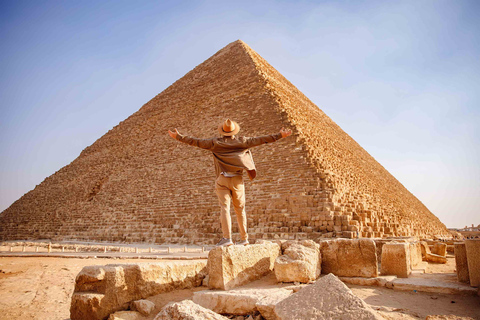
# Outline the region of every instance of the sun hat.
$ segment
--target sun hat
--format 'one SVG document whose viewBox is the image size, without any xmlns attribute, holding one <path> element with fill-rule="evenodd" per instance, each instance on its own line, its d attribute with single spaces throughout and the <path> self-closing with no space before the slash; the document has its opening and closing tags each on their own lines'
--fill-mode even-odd
<svg viewBox="0 0 480 320">
<path fill-rule="evenodd" d="M 235 135 L 239 132 L 240 128 L 240 127 L 237 122 L 228 119 L 220 125 L 218 129 L 221 135 L 226 136 L 231 136 Z"/>
</svg>

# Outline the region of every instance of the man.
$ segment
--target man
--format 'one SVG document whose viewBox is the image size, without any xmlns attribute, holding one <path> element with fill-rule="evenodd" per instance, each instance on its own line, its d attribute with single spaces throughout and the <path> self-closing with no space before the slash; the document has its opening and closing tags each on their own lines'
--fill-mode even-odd
<svg viewBox="0 0 480 320">
<path fill-rule="evenodd" d="M 243 171 L 246 170 L 250 179 L 253 180 L 256 175 L 256 170 L 251 153 L 249 148 L 276 141 L 282 138 L 289 136 L 292 132 L 283 128 L 277 134 L 255 137 L 237 137 L 240 127 L 237 122 L 227 119 L 218 129 L 221 137 L 206 139 L 199 139 L 192 137 L 181 135 L 175 128 L 175 132 L 169 131 L 169 135 L 173 138 L 184 143 L 204 149 L 212 151 L 215 165 L 217 180 L 216 178 L 215 188 L 221 208 L 221 222 L 223 237 L 216 246 L 228 246 L 233 245 L 231 236 L 230 200 L 232 200 L 238 223 L 241 241 L 236 243 L 238 245 L 248 245 L 247 222 L 245 210 L 245 192 L 243 178 Z"/>
</svg>

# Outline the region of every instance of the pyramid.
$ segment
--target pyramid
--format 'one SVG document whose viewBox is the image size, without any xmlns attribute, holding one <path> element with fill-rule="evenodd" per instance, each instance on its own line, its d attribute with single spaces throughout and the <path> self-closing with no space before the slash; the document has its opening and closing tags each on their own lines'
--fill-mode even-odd
<svg viewBox="0 0 480 320">
<path fill-rule="evenodd" d="M 221 233 L 218 202 L 214 189 L 215 174 L 212 153 L 179 143 L 167 136 L 167 130 L 177 128 L 181 133 L 201 138 L 209 138 L 218 134 L 215 128 L 226 118 L 234 119 L 242 126 L 242 135 L 253 136 L 275 133 L 283 127 L 293 129 L 293 135 L 272 144 L 252 149 L 258 172 L 256 180 L 246 182 L 247 217 L 250 238 L 316 239 L 320 237 L 385 237 L 412 236 L 427 237 L 448 235 L 447 229 L 422 203 L 312 102 L 244 42 L 238 40 L 226 46 L 155 97 L 87 148 L 71 163 L 50 176 L 0 214 L 0 240 L 35 239 L 211 244 L 218 240 Z M 233 222 L 233 231 L 238 232 Z"/>
</svg>

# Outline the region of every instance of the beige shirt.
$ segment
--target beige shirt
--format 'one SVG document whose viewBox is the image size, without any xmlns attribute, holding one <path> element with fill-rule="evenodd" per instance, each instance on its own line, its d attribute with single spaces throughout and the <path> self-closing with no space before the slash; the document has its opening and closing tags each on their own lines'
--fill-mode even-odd
<svg viewBox="0 0 480 320">
<path fill-rule="evenodd" d="M 232 174 L 241 175 L 243 174 L 243 170 L 247 170 L 250 179 L 253 180 L 256 175 L 256 170 L 252 155 L 249 149 L 250 148 L 264 144 L 274 142 L 282 138 L 281 133 L 256 137 L 239 137 L 235 136 L 233 139 L 229 137 L 219 137 L 208 139 L 200 139 L 179 134 L 175 138 L 184 143 L 204 149 L 212 151 L 214 159 L 215 168 L 217 177 L 223 172 Z"/>
</svg>

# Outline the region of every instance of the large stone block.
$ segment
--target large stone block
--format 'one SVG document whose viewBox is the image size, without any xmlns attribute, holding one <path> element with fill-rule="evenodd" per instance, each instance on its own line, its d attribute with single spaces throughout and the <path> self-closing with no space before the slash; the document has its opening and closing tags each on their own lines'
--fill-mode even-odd
<svg viewBox="0 0 480 320">
<path fill-rule="evenodd" d="M 161 311 L 156 316 L 154 320 L 216 320 L 228 320 L 228 318 L 216 313 L 197 304 L 190 300 L 184 300 L 180 302 L 172 302 L 163 307 Z"/>
<path fill-rule="evenodd" d="M 389 243 L 384 245 L 382 250 L 381 265 L 381 273 L 384 275 L 395 275 L 401 278 L 407 278 L 411 272 L 410 259 L 410 252 L 408 243 Z"/>
<path fill-rule="evenodd" d="M 447 246 L 445 243 L 437 242 L 434 245 L 432 254 L 433 253 L 442 256 L 446 256 L 447 250 Z"/>
<path fill-rule="evenodd" d="M 239 288 L 227 291 L 207 290 L 195 292 L 193 296 L 193 302 L 217 313 L 223 314 L 244 315 L 255 313 L 256 311 L 260 311 L 263 317 L 268 319 L 273 310 L 274 305 L 278 302 L 286 298 L 292 294 L 293 290 L 289 289 L 275 288 L 268 288 L 264 289 L 260 288 L 242 289 Z"/>
<path fill-rule="evenodd" d="M 96 320 L 104 319 L 110 314 L 116 311 L 128 309 L 130 302 L 171 290 L 199 286 L 206 274 L 206 261 L 177 261 L 173 262 L 130 264 L 114 264 L 102 266 L 88 266 L 83 268 L 77 276 L 70 309 L 70 316 L 72 320 L 82 320 L 87 319 Z"/>
<path fill-rule="evenodd" d="M 412 268 L 422 263 L 422 257 L 421 244 L 418 242 L 412 242 L 409 244 L 410 248 L 410 263 Z"/>
<path fill-rule="evenodd" d="M 208 271 L 209 279 L 208 284 L 209 288 L 214 289 L 228 290 L 260 278 L 273 270 L 275 261 L 280 254 L 280 247 L 277 243 L 265 242 L 267 243 L 241 246 L 217 247 L 210 251 L 208 258 Z"/>
<path fill-rule="evenodd" d="M 304 240 L 297 243 L 292 243 L 284 250 L 284 254 L 276 259 L 274 270 L 278 282 L 298 282 L 307 283 L 316 279 L 317 279 L 321 272 L 321 268 L 320 245 L 310 240 Z"/>
<path fill-rule="evenodd" d="M 469 275 L 470 285 L 474 287 L 480 287 L 480 240 L 474 239 L 469 240 L 465 240 L 465 243 L 467 259 Z"/>
<path fill-rule="evenodd" d="M 332 273 L 338 276 L 355 277 L 374 277 L 378 276 L 378 267 L 375 242 L 370 239 L 356 239 L 352 240 L 346 239 L 338 239 L 336 240 L 328 240 L 320 242 L 321 260 L 321 269 L 322 273 Z"/>
<path fill-rule="evenodd" d="M 427 242 L 425 241 L 420 241 L 421 248 L 422 254 L 422 259 L 425 261 L 427 261 L 427 255 L 431 253 L 430 249 Z"/>
<path fill-rule="evenodd" d="M 377 313 L 362 300 L 353 294 L 351 290 L 336 277 L 332 273 L 318 279 L 315 283 L 304 288 L 287 298 L 277 303 L 274 309 L 277 320 L 310 319 L 337 319 L 348 320 L 371 319 L 383 319 Z"/>
<path fill-rule="evenodd" d="M 467 258 L 466 247 L 464 242 L 455 242 L 454 244 L 454 248 L 456 267 L 457 277 L 459 282 L 461 282 L 469 284 L 470 282 L 469 278 L 469 274 Z"/>
</svg>

